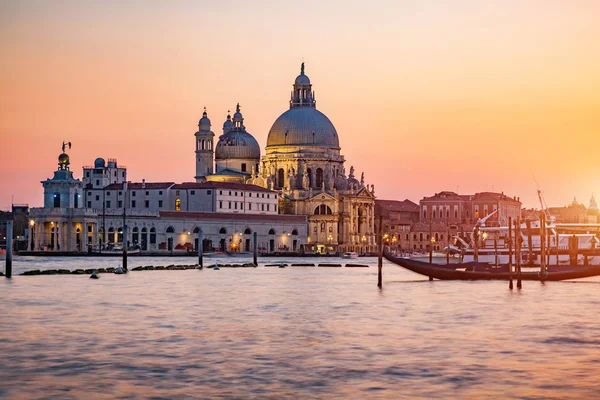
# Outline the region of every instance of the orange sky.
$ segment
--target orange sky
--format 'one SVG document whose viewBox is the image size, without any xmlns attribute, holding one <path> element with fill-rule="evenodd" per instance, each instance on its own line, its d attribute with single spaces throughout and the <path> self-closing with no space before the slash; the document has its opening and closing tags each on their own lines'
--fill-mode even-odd
<svg viewBox="0 0 600 400">
<path fill-rule="evenodd" d="M 346 1 L 305 1 L 296 2 L 240 1 L 197 2 L 117 1 L 58 1 L 54 2 L 0 1 L 0 146 L 0 210 L 10 207 L 12 195 L 15 203 L 43 204 L 41 181 L 52 176 L 63 139 L 72 142 L 72 170 L 81 178 L 81 165 L 91 165 L 96 157 L 115 158 L 127 166 L 131 180 L 166 181 L 192 181 L 195 174 L 193 134 L 205 105 L 217 136 L 228 110 L 240 102 L 246 126 L 264 148 L 271 123 L 288 108 L 289 92 L 303 58 L 316 95 L 318 109 L 328 115 L 338 130 L 347 170 L 352 165 L 375 185 L 378 198 L 416 200 L 442 190 L 458 190 L 462 193 L 494 190 L 521 197 L 525 206 L 538 206 L 534 175 L 550 205 L 565 205 L 576 196 L 587 205 L 592 191 L 600 198 L 600 54 L 598 50 L 600 2 L 594 1 Z"/>
</svg>

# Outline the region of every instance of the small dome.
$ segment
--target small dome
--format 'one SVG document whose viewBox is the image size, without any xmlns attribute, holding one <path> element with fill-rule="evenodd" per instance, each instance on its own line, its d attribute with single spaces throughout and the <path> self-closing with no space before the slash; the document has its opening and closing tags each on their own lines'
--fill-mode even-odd
<svg viewBox="0 0 600 400">
<path fill-rule="evenodd" d="M 226 121 L 224 122 L 223 127 L 223 134 L 225 134 L 229 132 L 233 127 L 233 123 L 231 120 L 231 118 L 229 114 L 228 117 Z"/>
<path fill-rule="evenodd" d="M 254 137 L 246 131 L 230 131 L 220 137 L 215 149 L 215 160 L 238 159 L 260 159 L 260 146 Z"/>
<path fill-rule="evenodd" d="M 105 160 L 102 158 L 97 158 L 94 162 L 94 167 L 97 168 L 104 168 L 105 166 Z"/>
<path fill-rule="evenodd" d="M 202 118 L 199 120 L 199 124 L 200 130 L 210 130 L 211 125 L 211 121 L 210 120 L 207 116 L 207 112 L 205 111 L 204 110 Z"/>
<path fill-rule="evenodd" d="M 274 123 L 269 132 L 267 140 L 267 147 L 271 146 L 286 145 L 319 146 L 324 146 L 334 148 L 339 148 L 339 139 L 335 128 L 330 120 L 322 113 L 316 109 L 311 107 L 294 107 L 283 113 Z"/>
<path fill-rule="evenodd" d="M 308 76 L 303 74 L 299 74 L 295 80 L 295 85 L 310 85 L 310 80 Z"/>
<path fill-rule="evenodd" d="M 59 155 L 58 159 L 58 163 L 61 165 L 68 165 L 69 163 L 69 156 L 65 153 L 63 153 Z"/>
</svg>

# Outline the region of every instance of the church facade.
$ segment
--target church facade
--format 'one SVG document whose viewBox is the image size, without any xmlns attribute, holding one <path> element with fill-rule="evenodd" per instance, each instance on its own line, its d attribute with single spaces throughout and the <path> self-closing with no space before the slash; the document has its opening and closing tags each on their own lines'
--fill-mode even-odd
<svg viewBox="0 0 600 400">
<path fill-rule="evenodd" d="M 365 185 L 364 174 L 357 180 L 353 166 L 346 172 L 338 134 L 333 124 L 325 114 L 317 110 L 315 96 L 310 79 L 304 72 L 304 63 L 300 74 L 295 78 L 288 109 L 276 119 L 268 133 L 265 154 L 261 157 L 260 148 L 253 136 L 246 131 L 238 103 L 233 119 L 228 115 L 223 127 L 223 131 L 213 153 L 211 125 L 205 111 L 199 123 L 199 129 L 196 133 L 196 179 L 200 182 L 204 180 L 246 183 L 277 191 L 280 196 L 279 212 L 283 214 L 302 215 L 308 218 L 308 238 L 302 249 L 309 253 L 326 253 L 350 251 L 371 252 L 376 250 L 376 236 L 374 227 L 375 209 L 374 185 Z M 213 173 L 212 162 L 213 156 L 216 167 Z"/>
</svg>

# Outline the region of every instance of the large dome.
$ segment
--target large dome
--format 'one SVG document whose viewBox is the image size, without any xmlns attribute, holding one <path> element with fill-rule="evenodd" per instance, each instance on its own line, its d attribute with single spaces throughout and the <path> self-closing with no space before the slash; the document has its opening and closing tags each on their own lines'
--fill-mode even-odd
<svg viewBox="0 0 600 400">
<path fill-rule="evenodd" d="M 215 149 L 215 160 L 238 159 L 260 159 L 260 146 L 253 136 L 247 132 L 243 131 L 230 131 L 220 137 Z"/>
<path fill-rule="evenodd" d="M 335 128 L 330 120 L 322 113 L 315 108 L 309 107 L 293 107 L 281 115 L 274 123 L 269 132 L 267 140 L 267 147 L 271 146 L 290 145 L 313 146 L 323 146 L 335 148 L 339 148 L 339 139 Z"/>
</svg>

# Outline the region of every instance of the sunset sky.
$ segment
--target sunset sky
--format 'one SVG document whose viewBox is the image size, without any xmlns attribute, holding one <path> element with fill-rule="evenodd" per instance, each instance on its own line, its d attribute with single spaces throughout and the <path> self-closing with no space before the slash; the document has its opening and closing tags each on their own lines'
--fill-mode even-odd
<svg viewBox="0 0 600 400">
<path fill-rule="evenodd" d="M 71 168 L 79 179 L 82 165 L 91 165 L 96 157 L 114 158 L 128 167 L 128 176 L 135 181 L 194 181 L 194 135 L 205 105 L 217 137 L 228 111 L 240 102 L 247 128 L 264 148 L 270 126 L 287 107 L 291 89 L 303 59 L 316 94 L 317 107 L 331 119 L 339 134 L 347 171 L 352 164 L 359 175 L 363 172 L 379 198 L 417 200 L 445 189 L 465 193 L 493 190 L 520 197 L 526 207 L 538 207 L 536 179 L 549 205 L 560 206 L 571 202 L 574 195 L 587 206 L 592 193 L 600 197 L 600 6 L 599 0 L 408 1 L 328 1 L 22 1 L 0 0 L 0 209 L 9 209 L 11 202 L 40 206 L 43 202 L 41 181 L 53 175 L 62 141 L 72 141 Z"/>
</svg>

